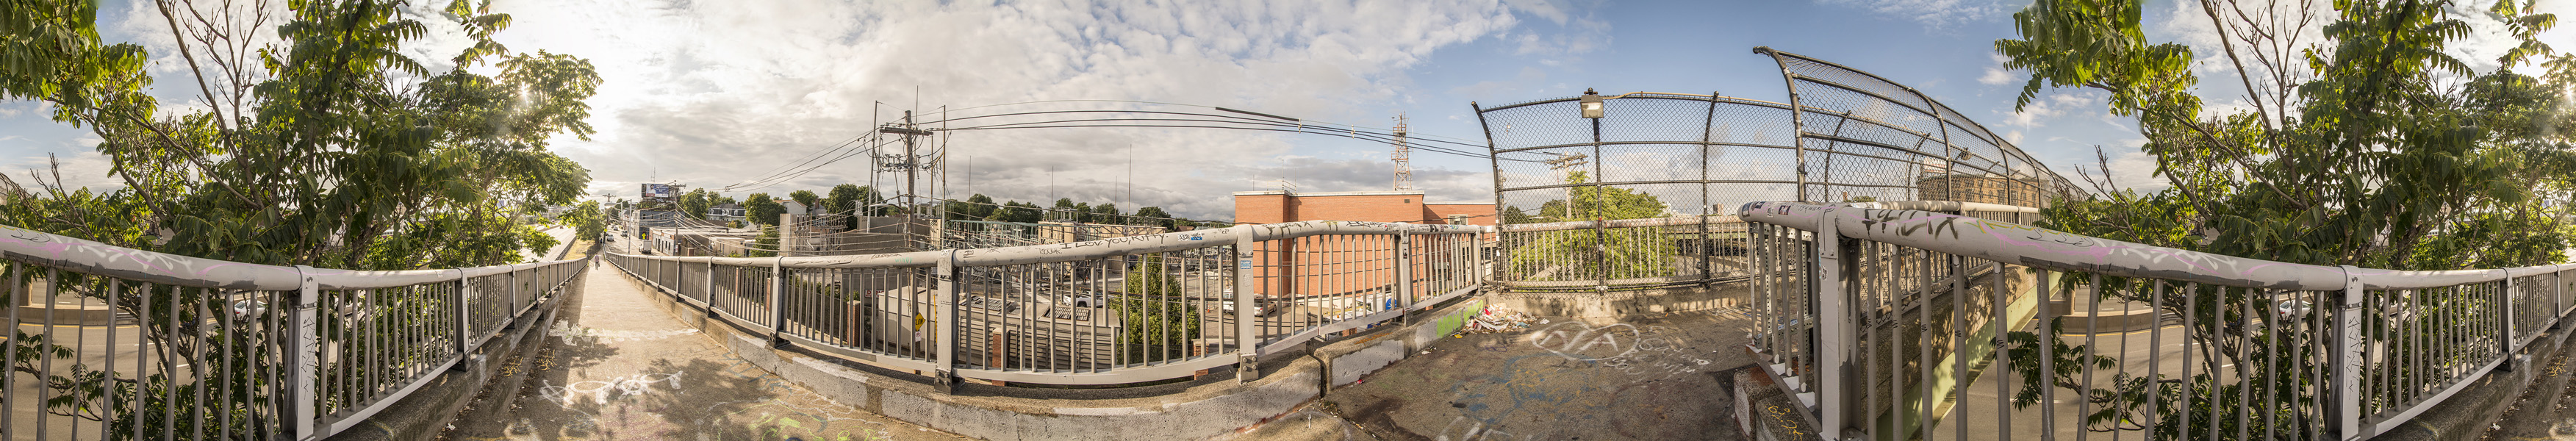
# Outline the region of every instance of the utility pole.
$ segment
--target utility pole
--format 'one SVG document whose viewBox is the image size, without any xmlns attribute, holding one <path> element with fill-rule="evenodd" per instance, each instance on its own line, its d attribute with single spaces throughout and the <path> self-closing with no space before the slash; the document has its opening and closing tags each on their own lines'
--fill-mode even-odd
<svg viewBox="0 0 2576 441">
<path fill-rule="evenodd" d="M 918 128 L 912 111 L 906 110 L 901 122 L 886 125 L 877 129 L 878 133 L 903 136 L 904 152 L 899 155 L 875 155 L 877 162 L 877 171 L 903 171 L 905 178 L 904 192 L 900 204 L 907 216 L 918 216 L 919 207 L 918 173 L 925 167 L 923 158 L 918 151 L 917 138 L 932 135 L 931 131 Z"/>
<path fill-rule="evenodd" d="M 1394 148 L 1389 157 L 1394 163 L 1393 191 L 1404 191 L 1413 190 L 1412 177 L 1412 171 L 1409 165 L 1409 146 L 1407 142 L 1408 127 L 1406 114 L 1400 113 L 1395 119 L 1396 123 L 1393 129 Z"/>
<path fill-rule="evenodd" d="M 1573 154 L 1559 154 L 1557 158 L 1543 160 L 1551 169 L 1562 173 L 1566 170 L 1587 165 L 1588 156 L 1581 153 Z M 1568 185 L 1566 189 L 1566 202 L 1562 216 L 1568 219 L 1573 219 L 1576 201 L 1573 192 L 1574 186 Z M 1573 184 L 1570 175 L 1562 175 L 1567 184 Z"/>
</svg>

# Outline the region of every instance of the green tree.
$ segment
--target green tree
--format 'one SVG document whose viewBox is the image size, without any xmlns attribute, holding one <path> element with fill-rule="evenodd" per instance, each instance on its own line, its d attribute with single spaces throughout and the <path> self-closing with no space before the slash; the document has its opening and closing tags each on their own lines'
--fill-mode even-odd
<svg viewBox="0 0 2576 441">
<path fill-rule="evenodd" d="M 588 139 L 587 101 L 600 81 L 588 61 L 564 54 L 512 52 L 490 38 L 512 21 L 463 0 L 447 3 L 443 16 L 464 31 L 468 44 L 451 58 L 455 68 L 435 73 L 411 57 L 427 27 L 397 1 L 355 0 L 291 2 L 283 11 L 201 5 L 182 0 L 158 3 L 169 41 L 179 44 L 173 53 L 151 54 L 139 45 L 100 42 L 95 2 L 78 0 L 0 0 L 0 66 L 0 98 L 49 104 L 53 119 L 89 130 L 124 188 L 104 192 L 61 188 L 59 177 L 30 191 L 0 177 L 0 223 L 163 253 L 250 263 L 369 270 L 398 270 L 502 264 L 522 260 L 518 250 L 553 240 L 538 233 L 525 209 L 572 204 L 589 182 L 588 170 L 547 150 L 557 134 Z M 44 412 L 102 422 L 118 428 L 140 423 L 146 431 L 259 433 L 270 420 L 217 417 L 256 414 L 266 403 L 267 378 L 249 375 L 265 337 L 203 329 L 201 310 L 225 310 L 205 291 L 131 285 L 112 307 L 137 318 L 139 336 L 181 358 L 142 369 L 139 375 L 72 368 L 43 381 L 56 398 Z M 145 90 L 154 78 L 145 60 L 169 58 L 195 106 L 166 106 Z M 26 370 L 46 354 L 68 359 L 70 352 L 13 329 L 9 342 L 30 356 L 4 362 Z M 101 296 L 110 291 L 102 278 L 63 274 L 53 285 L 72 295 Z M 385 316 L 426 314 L 438 304 L 390 300 L 371 312 Z M 341 360 L 390 349 L 376 343 L 354 342 L 330 347 Z M 343 332 L 366 325 L 323 314 L 323 332 Z M 112 384 L 127 399 L 103 400 L 95 385 Z M 470 69 L 489 64 L 499 69 L 489 76 Z"/>
<path fill-rule="evenodd" d="M 576 229 L 575 238 L 580 239 L 597 240 L 605 232 L 607 221 L 600 204 L 596 201 L 585 201 L 565 215 L 565 222 Z"/>
<path fill-rule="evenodd" d="M 678 204 L 683 215 L 691 219 L 705 220 L 708 209 L 714 204 L 714 194 L 704 189 L 696 189 L 682 194 L 678 199 Z"/>
<path fill-rule="evenodd" d="M 1169 214 L 1159 207 L 1148 206 L 1138 209 L 1134 216 L 1145 219 L 1142 220 L 1167 229 L 1176 228 L 1176 220 Z"/>
<path fill-rule="evenodd" d="M 2445 53 L 2446 47 L 2469 34 L 2468 25 L 2446 12 L 2454 2 L 2435 0 L 2335 1 L 2336 12 L 2305 28 L 2305 21 L 2264 19 L 2232 1 L 2200 1 L 2197 18 L 2221 32 L 2219 58 L 2233 69 L 2223 84 L 2245 88 L 2248 107 L 2224 112 L 2202 104 L 2190 46 L 2146 40 L 2141 1 L 2043 0 L 2014 15 L 2021 38 L 1995 42 L 2008 67 L 2029 72 L 2018 103 L 2026 105 L 2047 88 L 2072 87 L 2104 91 L 2110 113 L 2135 119 L 2168 189 L 2145 193 L 2123 190 L 2103 177 L 2098 198 L 2060 202 L 2045 210 L 2041 226 L 2092 236 L 2242 257 L 2310 264 L 2412 270 L 2512 267 L 2562 261 L 2569 241 L 2565 205 L 2576 184 L 2569 132 L 2550 129 L 2570 123 L 2566 95 L 2576 82 L 2554 77 L 2561 63 L 2576 65 L 2536 39 L 2555 17 L 2528 12 L 2532 4 L 2498 0 L 2489 9 L 2521 43 L 2496 60 L 2506 68 L 2480 74 Z M 2242 383 L 2200 374 L 2191 378 L 2121 378 L 2109 389 L 2096 389 L 2072 379 L 2069 368 L 2042 376 L 2035 369 L 2042 348 L 2051 348 L 2060 368 L 2114 362 L 2108 358 L 2073 358 L 2087 349 L 2017 331 L 2011 353 L 2027 384 L 2017 403 L 2034 404 L 2042 384 L 2075 390 L 2102 409 L 2093 421 L 2171 421 L 2144 413 L 2149 399 L 2164 413 L 2244 406 L 2238 402 L 2179 396 L 2181 384 L 2233 398 Z M 2203 348 L 2246 341 L 2315 338 L 2294 327 L 2228 327 L 2229 311 L 2269 309 L 2271 296 L 2205 287 L 2164 291 L 2165 314 L 2196 314 L 2192 336 Z M 2227 363 L 2255 378 L 2321 368 L 2322 356 L 2255 349 L 2249 356 L 2219 351 L 2199 360 L 2205 373 Z M 2110 277 L 2101 295 L 2140 302 L 2154 301 L 2147 284 Z M 2444 303 L 2412 315 L 2414 321 L 2450 316 L 2477 305 Z M 2318 397 L 2275 389 L 2269 403 L 2307 403 Z M 2315 421 L 2259 422 L 2255 425 L 2300 430 L 2324 426 Z M 2169 439 L 2211 428 L 2195 419 L 2195 427 L 2160 426 Z M 2552 74 L 2537 76 L 2511 68 L 2544 59 Z M 2324 41 L 2293 40 L 2303 35 L 2324 35 Z M 2366 313 L 2373 320 L 2403 320 Z"/>
<path fill-rule="evenodd" d="M 747 220 L 762 225 L 776 226 L 780 221 L 779 217 L 786 212 L 785 207 L 767 193 L 754 193 L 746 196 L 743 204 L 745 208 Z"/>
<path fill-rule="evenodd" d="M 1122 294 L 1111 299 L 1108 305 L 1120 315 L 1124 331 L 1119 333 L 1119 342 L 1132 348 L 1126 354 L 1140 358 L 1125 360 L 1131 362 L 1158 359 L 1166 352 L 1188 353 L 1175 347 L 1185 345 L 1200 336 L 1202 322 L 1199 312 L 1187 303 L 1178 280 L 1179 268 L 1166 262 L 1160 253 L 1150 254 L 1128 270 L 1122 289 Z"/>
<path fill-rule="evenodd" d="M 789 199 L 795 201 L 810 210 L 827 207 L 820 205 L 822 199 L 814 192 L 807 190 L 797 190 L 789 193 Z M 828 213 L 832 211 L 822 211 Z"/>
<path fill-rule="evenodd" d="M 1658 228 L 1608 234 L 1590 229 L 1530 232 L 1509 251 L 1509 260 L 1518 272 L 1536 280 L 1576 280 L 1621 279 L 1671 276 L 1678 273 L 1675 242 Z M 1541 208 L 1541 222 L 1636 219 L 1662 217 L 1669 207 L 1652 195 L 1625 188 L 1577 186 L 1567 188 L 1570 198 L 1545 202 Z M 1569 173 L 1569 183 L 1578 184 L 1588 182 L 1586 172 Z"/>
<path fill-rule="evenodd" d="M 1125 216 L 1121 210 L 1113 204 L 1104 203 L 1093 207 L 1089 212 L 1092 215 L 1091 220 L 1096 223 L 1125 223 Z"/>
</svg>

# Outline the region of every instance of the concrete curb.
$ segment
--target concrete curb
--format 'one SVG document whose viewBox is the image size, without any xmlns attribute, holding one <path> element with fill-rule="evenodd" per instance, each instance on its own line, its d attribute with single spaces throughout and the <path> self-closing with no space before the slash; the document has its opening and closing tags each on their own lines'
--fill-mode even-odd
<svg viewBox="0 0 2576 441">
<path fill-rule="evenodd" d="M 771 348 L 764 335 L 712 319 L 697 307 L 627 276 L 676 319 L 694 325 L 744 361 L 848 406 L 913 424 L 975 438 L 994 440 L 1077 440 L 1196 439 L 1227 438 L 1293 412 L 1318 397 L 1323 379 L 1329 378 L 1334 386 L 1346 385 L 1418 351 L 1432 340 L 1447 337 L 1484 306 L 1482 299 L 1472 297 L 1416 315 L 1409 325 L 1382 326 L 1316 349 L 1330 363 L 1320 363 L 1305 350 L 1265 355 L 1259 379 L 1249 382 L 1234 381 L 1231 369 L 1219 369 L 1186 385 L 1141 386 L 1139 391 L 1003 387 L 970 383 L 958 384 L 957 394 L 939 394 L 928 378 L 789 348 Z"/>
<path fill-rule="evenodd" d="M 1488 295 L 1494 304 L 1515 311 L 1525 312 L 1535 316 L 1586 319 L 1614 319 L 1654 313 L 1697 311 L 1743 306 L 1749 296 L 1741 293 L 1749 289 L 1746 282 L 1731 281 L 1711 284 L 1703 288 L 1698 286 L 1602 293 L 1588 292 L 1499 292 Z"/>
</svg>

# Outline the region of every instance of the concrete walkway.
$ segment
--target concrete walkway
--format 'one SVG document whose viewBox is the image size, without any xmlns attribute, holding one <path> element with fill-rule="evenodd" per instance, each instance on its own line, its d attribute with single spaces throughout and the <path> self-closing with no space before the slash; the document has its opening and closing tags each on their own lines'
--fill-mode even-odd
<svg viewBox="0 0 2576 441">
<path fill-rule="evenodd" d="M 1744 439 L 1733 425 L 1732 395 L 1717 379 L 1723 371 L 1752 363 L 1743 353 L 1746 320 L 1741 309 L 1723 308 L 1711 311 L 1642 315 L 1617 323 L 1589 323 L 1559 318 L 1523 329 L 1442 339 L 1419 354 L 1376 372 L 1361 383 L 1332 391 L 1318 409 L 1365 429 L 1363 436 L 1347 436 L 1329 420 L 1316 425 L 1293 416 L 1270 424 L 1298 428 L 1290 439 L 1554 440 L 1729 440 Z"/>
<path fill-rule="evenodd" d="M 530 376 L 514 394 L 488 390 L 443 438 L 459 440 L 948 440 L 962 438 L 861 411 L 797 386 L 737 358 L 696 329 L 676 320 L 645 296 L 658 294 L 604 265 L 587 272 L 586 291 L 567 299 L 536 358 L 526 365 Z M 524 374 L 505 368 L 501 376 Z M 492 406 L 509 406 L 495 413 Z"/>
</svg>

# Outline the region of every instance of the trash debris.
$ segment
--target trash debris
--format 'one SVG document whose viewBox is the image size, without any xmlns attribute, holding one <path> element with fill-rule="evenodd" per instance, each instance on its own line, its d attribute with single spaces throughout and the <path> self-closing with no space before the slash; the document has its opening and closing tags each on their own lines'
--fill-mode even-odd
<svg viewBox="0 0 2576 441">
<path fill-rule="evenodd" d="M 1498 306 L 1489 305 L 1482 309 L 1476 317 L 1466 326 L 1467 332 L 1476 333 L 1490 333 L 1516 329 L 1527 329 L 1535 319 L 1527 314 L 1509 310 Z M 1538 323 L 1545 324 L 1544 319 L 1538 319 Z"/>
</svg>

